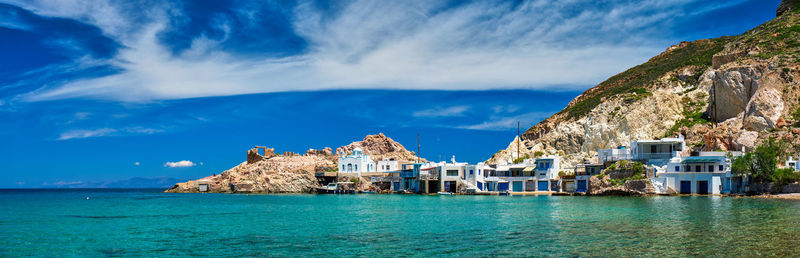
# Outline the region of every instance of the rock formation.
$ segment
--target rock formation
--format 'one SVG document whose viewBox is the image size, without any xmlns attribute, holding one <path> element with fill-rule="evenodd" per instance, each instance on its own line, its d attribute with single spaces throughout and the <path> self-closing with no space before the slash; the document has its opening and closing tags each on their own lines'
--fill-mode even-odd
<svg viewBox="0 0 800 258">
<path fill-rule="evenodd" d="M 381 133 L 377 135 L 368 135 L 361 141 L 352 143 L 348 145 L 337 148 L 336 153 L 337 157 L 340 155 L 345 155 L 351 153 L 356 148 L 361 148 L 365 154 L 371 155 L 372 159 L 376 162 L 383 159 L 392 159 L 397 160 L 400 164 L 417 162 L 417 155 L 412 151 L 408 151 L 404 146 Z M 425 159 L 420 158 L 419 161 L 426 162 Z"/>
<path fill-rule="evenodd" d="M 319 186 L 314 172 L 322 172 L 331 170 L 336 168 L 337 155 L 333 155 L 332 149 L 327 147 L 320 150 L 310 149 L 302 156 L 288 151 L 282 155 L 276 154 L 273 148 L 257 147 L 247 151 L 247 160 L 236 166 L 217 175 L 176 184 L 165 192 L 199 192 L 199 184 L 209 184 L 212 192 L 243 193 L 294 193 L 309 192 Z M 363 141 L 355 142 L 337 149 L 337 153 L 346 153 L 360 146 L 366 153 L 373 155 L 373 160 L 379 160 L 376 158 L 393 158 L 401 163 L 412 162 L 417 159 L 413 152 L 408 151 L 400 144 L 382 134 L 376 135 L 367 135 Z M 365 179 L 351 179 L 360 183 L 354 187 L 364 190 L 373 190 Z M 259 154 L 259 149 L 264 149 L 264 155 Z M 344 181 L 348 181 L 352 178 L 343 178 Z"/>
<path fill-rule="evenodd" d="M 596 154 L 597 149 L 627 145 L 636 139 L 656 139 L 680 133 L 686 136 L 688 145 L 695 149 L 712 150 L 751 150 L 766 137 L 778 137 L 789 140 L 796 145 L 800 144 L 800 135 L 792 132 L 794 113 L 798 114 L 800 91 L 800 38 L 800 0 L 784 0 L 781 4 L 776 18 L 740 35 L 680 43 L 669 48 L 663 53 L 642 64 L 610 78 L 572 100 L 565 109 L 528 129 L 522 136 L 520 155 L 542 152 L 561 152 L 565 157 L 562 165 L 568 166 Z M 493 163 L 509 162 L 517 155 L 516 138 L 507 148 L 496 153 L 488 162 Z"/>
</svg>

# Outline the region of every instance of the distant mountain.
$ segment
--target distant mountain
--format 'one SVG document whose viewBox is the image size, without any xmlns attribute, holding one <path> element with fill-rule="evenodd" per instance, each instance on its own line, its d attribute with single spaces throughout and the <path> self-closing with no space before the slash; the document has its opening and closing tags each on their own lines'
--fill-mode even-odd
<svg viewBox="0 0 800 258">
<path fill-rule="evenodd" d="M 128 179 L 113 181 L 91 182 L 84 182 L 80 181 L 70 182 L 61 182 L 43 185 L 46 188 L 162 188 L 166 189 L 179 182 L 185 181 L 185 179 L 180 179 L 165 177 L 154 177 L 150 178 L 138 177 Z"/>
<path fill-rule="evenodd" d="M 533 126 L 490 159 L 491 163 L 509 162 L 517 157 L 534 156 L 546 153 L 560 153 L 566 165 L 577 163 L 596 154 L 597 149 L 628 145 L 632 141 L 642 139 L 656 139 L 681 133 L 686 137 L 687 144 L 696 150 L 752 150 L 763 138 L 776 137 L 787 140 L 800 150 L 800 13 L 800 0 L 783 0 L 778 8 L 776 18 L 740 35 L 685 42 L 669 47 L 666 51 L 641 64 L 614 76 L 576 97 L 561 111 Z"/>
</svg>

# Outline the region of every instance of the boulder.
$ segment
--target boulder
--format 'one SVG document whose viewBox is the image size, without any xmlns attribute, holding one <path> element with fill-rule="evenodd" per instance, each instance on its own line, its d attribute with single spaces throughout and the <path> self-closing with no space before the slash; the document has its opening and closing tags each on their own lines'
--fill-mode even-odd
<svg viewBox="0 0 800 258">
<path fill-rule="evenodd" d="M 746 151 L 750 151 L 754 149 L 757 143 L 758 139 L 758 132 L 750 131 L 743 131 L 736 140 L 735 143 L 736 143 L 738 148 L 736 149 L 741 149 L 741 147 L 745 147 Z"/>
<path fill-rule="evenodd" d="M 752 131 L 760 131 L 777 127 L 777 123 L 784 109 L 784 104 L 781 91 L 771 87 L 765 87 L 758 90 L 749 102 L 747 106 L 743 124 L 744 129 Z"/>
</svg>

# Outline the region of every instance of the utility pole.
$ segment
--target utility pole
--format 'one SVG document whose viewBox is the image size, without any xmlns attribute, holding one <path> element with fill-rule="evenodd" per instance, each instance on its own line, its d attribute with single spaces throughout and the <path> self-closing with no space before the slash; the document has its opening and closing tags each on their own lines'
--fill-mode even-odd
<svg viewBox="0 0 800 258">
<path fill-rule="evenodd" d="M 713 121 L 716 127 L 717 124 L 718 126 L 718 121 L 717 102 L 717 93 L 716 84 L 713 84 L 713 96 L 714 94 L 713 104 L 714 116 Z"/>
<path fill-rule="evenodd" d="M 420 147 L 419 132 L 417 135 L 417 163 L 420 163 Z"/>
<path fill-rule="evenodd" d="M 519 132 L 519 121 L 517 121 L 517 160 L 519 160 L 519 142 L 523 141 L 522 140 L 522 137 L 520 137 Z"/>
</svg>

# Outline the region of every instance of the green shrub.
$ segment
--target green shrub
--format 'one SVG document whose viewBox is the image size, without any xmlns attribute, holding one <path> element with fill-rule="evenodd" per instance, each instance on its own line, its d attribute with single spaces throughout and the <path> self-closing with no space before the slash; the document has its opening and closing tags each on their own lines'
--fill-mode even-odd
<svg viewBox="0 0 800 258">
<path fill-rule="evenodd" d="M 530 158 L 529 154 L 525 154 L 524 156 L 520 156 L 519 158 L 514 159 L 512 163 L 521 163 L 526 159 Z"/>
<path fill-rule="evenodd" d="M 771 176 L 771 181 L 775 183 L 779 188 L 787 184 L 794 183 L 800 180 L 800 174 L 796 173 L 793 168 L 780 168 L 775 170 Z"/>
</svg>

